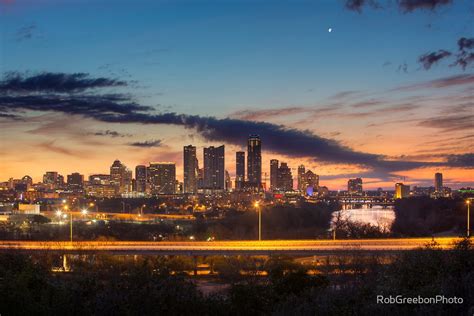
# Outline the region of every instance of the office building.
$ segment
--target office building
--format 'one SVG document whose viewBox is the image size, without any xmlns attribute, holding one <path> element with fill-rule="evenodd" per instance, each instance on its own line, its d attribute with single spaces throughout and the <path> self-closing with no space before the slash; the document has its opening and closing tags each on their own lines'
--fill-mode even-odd
<svg viewBox="0 0 474 316">
<path fill-rule="evenodd" d="M 298 165 L 297 183 L 297 187 L 300 192 L 304 192 L 305 190 L 305 185 L 303 177 L 305 173 L 305 167 L 304 165 L 300 165 L 299 167 Z"/>
<path fill-rule="evenodd" d="M 68 189 L 73 190 L 79 190 L 83 188 L 84 180 L 84 176 L 76 172 L 69 175 L 67 175 L 67 183 Z"/>
<path fill-rule="evenodd" d="M 261 176 L 262 178 L 262 168 L 261 145 L 261 141 L 259 136 L 255 135 L 251 135 L 248 139 L 247 150 L 248 148 L 247 157 L 247 180 L 250 186 L 260 189 L 262 181 Z"/>
<path fill-rule="evenodd" d="M 245 180 L 245 152 L 241 151 L 237 152 L 236 153 L 236 168 L 235 189 L 239 190 L 243 189 Z"/>
<path fill-rule="evenodd" d="M 410 187 L 409 185 L 405 185 L 402 183 L 396 183 L 395 186 L 395 191 L 394 198 L 397 199 L 405 198 L 410 196 Z"/>
<path fill-rule="evenodd" d="M 443 191 L 443 177 L 442 173 L 435 173 L 434 185 L 435 189 L 435 193 L 442 193 Z"/>
<path fill-rule="evenodd" d="M 281 190 L 288 191 L 294 190 L 293 189 L 293 179 L 292 175 L 291 170 L 285 162 L 282 162 L 279 167 L 278 170 L 278 175 L 277 188 Z"/>
<path fill-rule="evenodd" d="M 310 196 L 318 192 L 319 188 L 319 175 L 315 174 L 311 170 L 307 170 L 307 171 L 302 174 L 301 174 L 300 178 L 301 182 L 299 189 L 301 192 L 305 194 Z"/>
<path fill-rule="evenodd" d="M 362 179 L 360 178 L 357 178 L 353 179 L 349 179 L 348 182 L 348 193 L 352 195 L 362 195 L 363 193 L 363 188 Z"/>
<path fill-rule="evenodd" d="M 115 160 L 110 168 L 110 180 L 111 184 L 117 187 L 118 194 L 120 194 L 132 192 L 132 171 L 130 170 L 123 164 L 119 160 Z"/>
<path fill-rule="evenodd" d="M 227 191 L 231 191 L 232 189 L 232 183 L 229 172 L 226 169 L 225 171 L 225 190 Z"/>
<path fill-rule="evenodd" d="M 136 192 L 145 193 L 147 190 L 147 167 L 144 165 L 137 165 L 135 169 L 135 190 Z"/>
<path fill-rule="evenodd" d="M 176 167 L 175 163 L 171 162 L 151 162 L 147 170 L 148 177 L 151 188 L 151 193 L 159 195 L 164 194 L 176 194 Z"/>
<path fill-rule="evenodd" d="M 274 159 L 270 160 L 270 190 L 277 190 L 278 188 L 278 174 L 279 162 L 277 159 Z"/>
<path fill-rule="evenodd" d="M 184 193 L 188 193 L 193 194 L 197 193 L 197 182 L 198 162 L 196 152 L 196 147 L 191 145 L 187 145 L 189 146 L 184 146 L 183 151 L 183 175 L 184 179 L 183 186 Z"/>
<path fill-rule="evenodd" d="M 225 152 L 225 148 L 223 144 L 222 146 L 216 147 L 212 146 L 204 149 L 204 178 L 203 180 L 205 189 L 224 190 L 225 188 L 225 176 L 224 171 L 225 165 L 224 158 Z"/>
<path fill-rule="evenodd" d="M 89 184 L 94 185 L 107 185 L 111 183 L 109 174 L 94 174 L 89 176 L 89 181 L 88 179 Z"/>
</svg>

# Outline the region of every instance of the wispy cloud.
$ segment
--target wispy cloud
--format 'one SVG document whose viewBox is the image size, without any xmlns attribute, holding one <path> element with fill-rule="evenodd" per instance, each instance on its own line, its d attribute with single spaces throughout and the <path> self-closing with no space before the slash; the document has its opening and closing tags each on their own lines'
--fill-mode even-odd
<svg viewBox="0 0 474 316">
<path fill-rule="evenodd" d="M 110 130 L 107 130 L 103 131 L 99 131 L 92 133 L 90 133 L 90 135 L 99 136 L 108 136 L 113 138 L 120 137 L 128 137 L 132 136 L 130 134 L 126 134 L 120 133 L 116 131 Z"/>
<path fill-rule="evenodd" d="M 19 115 L 23 111 L 32 110 L 42 112 L 52 112 L 78 115 L 106 123 L 137 124 L 164 124 L 180 126 L 196 131 L 199 135 L 208 141 L 225 143 L 233 145 L 241 145 L 249 134 L 258 134 L 262 137 L 265 150 L 294 158 L 310 158 L 322 162 L 341 164 L 361 165 L 381 173 L 385 173 L 435 165 L 435 163 L 414 161 L 390 160 L 381 155 L 358 151 L 343 145 L 335 140 L 323 137 L 307 130 L 286 127 L 282 125 L 265 122 L 260 122 L 231 118 L 219 118 L 207 116 L 190 115 L 173 113 L 156 113 L 153 108 L 140 105 L 128 99 L 125 95 L 116 96 L 86 95 L 82 94 L 66 96 L 52 94 L 48 91 L 62 91 L 61 82 L 59 88 L 49 85 L 45 86 L 44 94 L 38 93 L 38 88 L 34 89 L 35 93 L 30 95 L 8 95 L 0 97 L 0 113 Z M 392 112 L 409 111 L 415 107 L 411 104 L 393 104 L 374 111 Z M 161 140 L 151 140 L 149 141 L 132 143 L 131 146 L 146 147 L 161 146 Z M 58 152 L 66 154 L 70 152 L 55 147 L 53 143 L 45 144 Z M 365 115 L 371 112 L 355 113 Z"/>
<path fill-rule="evenodd" d="M 397 2 L 401 10 L 406 13 L 411 12 L 417 10 L 428 10 L 432 11 L 440 7 L 452 4 L 453 0 L 398 0 Z"/>
<path fill-rule="evenodd" d="M 438 50 L 437 52 L 433 52 L 424 54 L 422 55 L 418 58 L 418 62 L 421 63 L 424 69 L 429 70 L 432 66 L 432 65 L 436 64 L 441 60 L 452 55 L 451 52 L 444 50 Z"/>
<path fill-rule="evenodd" d="M 6 73 L 2 81 L 0 81 L 0 93 L 7 93 L 52 92 L 64 93 L 81 92 L 85 90 L 90 89 L 109 87 L 126 86 L 127 82 L 115 79 L 101 77 L 97 78 L 91 78 L 89 74 L 85 73 L 76 73 L 70 74 L 45 72 L 34 75 L 29 75 L 16 72 L 9 72 L 11 73 Z"/>
<path fill-rule="evenodd" d="M 425 120 L 420 121 L 418 125 L 420 126 L 441 129 L 446 132 L 451 131 L 459 131 L 463 130 L 467 131 L 472 130 L 473 126 L 474 119 L 474 115 L 456 114 L 452 114 L 454 115 L 433 117 Z"/>
<path fill-rule="evenodd" d="M 35 32 L 37 28 L 36 24 L 29 24 L 31 25 L 24 26 L 18 29 L 15 34 L 15 40 L 19 42 L 33 38 Z M 8 2 L 4 2 L 7 3 L 8 5 Z"/>
<path fill-rule="evenodd" d="M 474 84 L 474 74 L 459 74 L 461 75 L 456 75 L 448 77 L 445 77 L 429 81 L 422 82 L 398 87 L 389 91 L 415 91 L 421 89 L 446 88 L 464 85 Z"/>
<path fill-rule="evenodd" d="M 162 145 L 162 140 L 146 140 L 148 141 L 141 142 L 137 142 L 129 143 L 129 146 L 146 148 L 157 147 L 163 146 Z"/>
</svg>

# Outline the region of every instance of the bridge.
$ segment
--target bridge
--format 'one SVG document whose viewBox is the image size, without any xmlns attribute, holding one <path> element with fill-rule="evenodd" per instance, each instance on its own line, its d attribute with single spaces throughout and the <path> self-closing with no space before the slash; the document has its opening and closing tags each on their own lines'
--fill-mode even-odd
<svg viewBox="0 0 474 316">
<path fill-rule="evenodd" d="M 126 241 L 79 241 L 75 242 L 33 241 L 0 241 L 0 252 L 39 253 L 76 254 L 95 254 L 104 253 L 116 255 L 180 255 L 197 256 L 220 255 L 272 255 L 276 254 L 295 255 L 308 255 L 363 254 L 376 253 L 387 254 L 415 250 L 435 242 L 439 248 L 448 250 L 453 248 L 455 242 L 461 238 L 441 237 L 439 238 L 419 238 L 385 239 L 335 240 L 278 240 L 256 241 L 215 241 L 211 242 L 191 241 L 140 242 Z"/>
<path fill-rule="evenodd" d="M 352 196 L 343 196 L 337 197 L 337 201 L 344 205 L 355 205 L 359 204 L 373 206 L 377 205 L 385 207 L 389 206 L 393 206 L 395 203 L 394 199 L 390 198 L 383 197 L 369 196 L 359 196 L 356 195 Z"/>
</svg>

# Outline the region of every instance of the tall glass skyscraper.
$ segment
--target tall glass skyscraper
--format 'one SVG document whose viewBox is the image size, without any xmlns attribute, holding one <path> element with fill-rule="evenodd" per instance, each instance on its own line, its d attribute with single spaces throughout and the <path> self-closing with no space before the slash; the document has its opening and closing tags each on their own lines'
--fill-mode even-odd
<svg viewBox="0 0 474 316">
<path fill-rule="evenodd" d="M 261 179 L 262 173 L 262 169 L 261 146 L 261 141 L 259 135 L 250 135 L 248 139 L 247 167 L 247 177 L 249 184 L 257 188 L 260 188 L 262 183 Z"/>
<path fill-rule="evenodd" d="M 197 181 L 198 163 L 196 153 L 196 147 L 191 145 L 187 145 L 189 146 L 184 146 L 183 151 L 183 161 L 184 181 L 183 183 L 184 187 L 183 189 L 184 193 L 193 193 L 191 194 L 197 193 Z"/>
<path fill-rule="evenodd" d="M 238 189 L 242 189 L 244 184 L 245 178 L 245 152 L 241 151 L 237 152 L 236 153 L 236 173 L 235 188 Z"/>
<path fill-rule="evenodd" d="M 146 192 L 147 186 L 147 167 L 144 165 L 137 165 L 135 169 L 135 171 L 136 191 L 142 193 Z"/>
<path fill-rule="evenodd" d="M 218 147 L 212 147 L 204 148 L 204 188 L 209 189 L 225 190 L 225 169 L 224 158 L 225 152 L 224 145 Z"/>
</svg>

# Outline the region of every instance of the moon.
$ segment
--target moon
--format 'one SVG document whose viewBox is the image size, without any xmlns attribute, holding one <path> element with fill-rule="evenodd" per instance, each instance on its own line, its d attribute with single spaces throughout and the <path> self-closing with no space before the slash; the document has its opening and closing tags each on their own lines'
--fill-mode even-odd
<svg viewBox="0 0 474 316">
<path fill-rule="evenodd" d="M 328 28 L 328 32 L 331 33 L 332 32 L 332 28 Z"/>
</svg>

